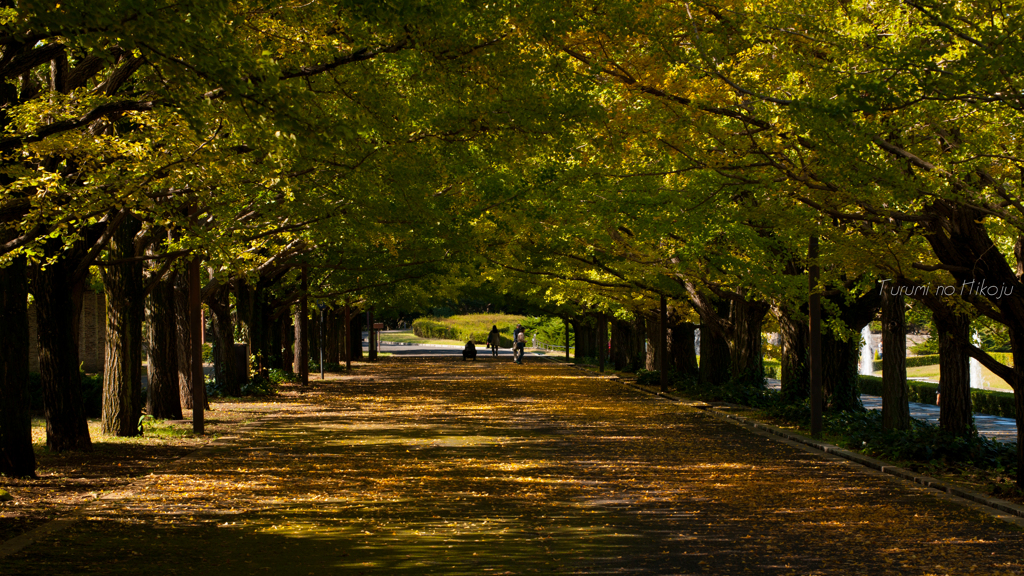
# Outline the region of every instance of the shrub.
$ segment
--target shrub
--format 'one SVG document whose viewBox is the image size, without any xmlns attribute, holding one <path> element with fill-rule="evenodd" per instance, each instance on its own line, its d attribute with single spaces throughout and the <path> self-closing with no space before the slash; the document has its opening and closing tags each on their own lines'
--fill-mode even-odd
<svg viewBox="0 0 1024 576">
<path fill-rule="evenodd" d="M 243 396 L 267 396 L 276 394 L 281 384 L 289 380 L 292 376 L 281 369 L 270 369 L 264 374 L 257 374 L 241 387 Z"/>
<path fill-rule="evenodd" d="M 102 384 L 103 380 L 102 373 L 94 374 L 88 374 L 83 371 L 81 376 L 83 403 L 86 417 L 91 418 L 101 418 L 102 406 Z M 30 410 L 41 413 L 44 409 L 42 386 L 40 373 L 31 372 L 29 378 Z"/>
<path fill-rule="evenodd" d="M 947 463 L 971 464 L 982 468 L 991 469 L 1016 470 L 1016 446 L 1011 444 L 1003 444 L 986 438 L 975 433 L 969 436 L 956 436 L 928 423 L 914 420 L 910 430 L 882 431 L 882 416 L 880 411 L 870 411 L 862 413 L 852 413 L 848 412 L 825 415 L 825 427 L 828 432 L 840 437 L 839 445 L 846 448 L 862 450 L 866 454 L 890 460 L 941 461 Z"/>
<path fill-rule="evenodd" d="M 972 389 L 971 394 L 971 401 L 974 412 L 1010 418 L 1016 418 L 1016 407 L 1013 393 L 997 391 Z"/>
<path fill-rule="evenodd" d="M 760 385 L 747 379 L 735 379 L 720 385 L 709 385 L 701 383 L 699 379 L 684 376 L 670 368 L 669 379 L 672 388 L 690 397 L 713 402 L 723 402 L 758 407 L 763 407 L 772 401 L 773 393 L 764 387 L 763 380 Z M 646 386 L 660 386 L 660 372 L 641 369 L 637 372 L 638 376 L 637 383 Z"/>
</svg>

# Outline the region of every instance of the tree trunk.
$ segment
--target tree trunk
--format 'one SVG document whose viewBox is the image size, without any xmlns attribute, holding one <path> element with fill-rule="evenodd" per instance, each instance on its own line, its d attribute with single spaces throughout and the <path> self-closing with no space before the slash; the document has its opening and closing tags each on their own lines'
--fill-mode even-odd
<svg viewBox="0 0 1024 576">
<path fill-rule="evenodd" d="M 695 345 L 695 337 L 696 325 L 688 322 L 679 322 L 671 327 L 671 348 L 670 355 L 673 367 L 682 378 L 695 382 L 699 375 Z"/>
<path fill-rule="evenodd" d="M 309 360 L 308 343 L 308 323 L 305 291 L 306 287 L 305 278 L 304 274 L 303 287 L 303 294 L 301 297 L 300 303 L 296 308 L 294 320 L 294 332 L 295 336 L 294 355 L 294 364 L 293 371 L 299 378 L 299 383 L 304 386 L 308 385 L 308 364 Z"/>
<path fill-rule="evenodd" d="M 320 311 L 314 308 L 307 325 L 308 333 L 307 339 L 310 358 L 317 366 L 319 371 L 322 356 L 321 343 L 322 332 L 321 315 Z"/>
<path fill-rule="evenodd" d="M 731 337 L 730 344 L 731 380 L 760 388 L 764 386 L 764 373 L 761 334 L 764 318 L 769 308 L 768 304 L 754 300 L 735 298 L 731 301 L 730 312 Z"/>
<path fill-rule="evenodd" d="M 731 379 L 733 355 L 729 343 L 728 334 L 725 327 L 728 323 L 727 319 L 730 314 L 730 301 L 701 293 L 692 285 L 688 285 L 691 300 L 701 319 L 701 352 L 699 366 L 700 382 L 706 386 L 716 386 L 725 384 Z"/>
<path fill-rule="evenodd" d="M 326 337 L 325 362 L 329 365 L 335 366 L 340 364 L 340 353 L 341 349 L 340 338 L 340 334 L 341 322 L 339 322 L 337 313 L 332 310 L 325 313 L 325 335 Z"/>
<path fill-rule="evenodd" d="M 258 375 L 263 378 L 268 378 L 269 369 L 273 367 L 278 360 L 274 344 L 277 334 L 271 312 L 271 304 L 268 300 L 268 291 L 265 287 L 261 287 L 258 294 L 258 319 L 259 331 L 257 357 Z"/>
<path fill-rule="evenodd" d="M 141 263 L 134 262 L 110 266 L 103 269 L 103 280 L 106 297 L 106 326 L 101 429 L 104 433 L 123 437 L 138 436 L 141 413 L 141 329 L 144 298 Z M 108 247 L 111 259 L 135 257 L 134 237 L 141 228 L 141 221 L 129 216 L 115 231 Z"/>
<path fill-rule="evenodd" d="M 282 360 L 283 356 L 283 352 L 281 336 L 281 325 L 283 321 L 281 318 L 275 318 L 271 317 L 267 326 L 266 334 L 268 339 L 268 360 L 267 367 L 273 369 L 283 369 Z"/>
<path fill-rule="evenodd" d="M 668 328 L 668 307 L 666 295 L 661 295 L 660 300 L 658 326 L 658 367 L 660 379 L 660 388 L 661 392 L 667 392 L 669 387 Z"/>
<path fill-rule="evenodd" d="M 351 313 L 351 307 L 347 301 L 344 310 L 344 354 L 347 373 L 351 371 L 351 361 L 353 356 L 352 349 L 354 339 L 352 329 L 353 327 Z"/>
<path fill-rule="evenodd" d="M 859 349 L 856 342 L 852 340 L 844 341 L 835 336 L 833 332 L 823 330 L 821 339 L 822 343 L 822 379 L 824 402 L 830 411 L 862 411 L 863 407 L 859 398 L 859 374 L 858 369 Z"/>
<path fill-rule="evenodd" d="M 281 316 L 280 327 L 280 335 L 279 335 L 282 351 L 282 370 L 294 371 L 294 355 L 292 350 L 292 346 L 294 335 L 294 331 L 292 323 L 292 317 L 290 310 Z"/>
<path fill-rule="evenodd" d="M 27 312 L 27 296 L 26 261 L 24 257 L 18 257 L 5 267 L 0 268 L 0 357 L 0 474 L 15 477 L 35 477 L 36 464 L 31 437 L 30 393 L 28 385 L 29 369 L 29 324 Z"/>
<path fill-rule="evenodd" d="M 607 317 L 603 313 L 598 315 L 596 324 L 597 338 L 597 347 L 599 371 L 604 373 L 608 352 L 608 343 L 607 339 L 608 335 Z"/>
<path fill-rule="evenodd" d="M 147 372 L 148 376 L 147 411 L 150 416 L 160 419 L 183 419 L 178 382 L 178 367 L 174 288 L 174 275 L 160 281 L 148 297 L 146 312 L 146 321 L 148 325 L 148 355 Z"/>
<path fill-rule="evenodd" d="M 628 323 L 624 321 L 612 318 L 611 323 L 611 350 L 610 361 L 615 370 L 624 370 L 628 365 L 627 343 Z M 566 331 L 569 329 L 568 323 L 566 323 Z M 568 337 L 566 344 L 568 347 Z"/>
<path fill-rule="evenodd" d="M 194 434 L 199 435 L 205 434 L 205 410 L 208 409 L 204 370 L 202 358 L 203 353 L 202 344 L 205 327 L 203 321 L 201 275 L 201 257 L 194 254 L 188 269 L 188 312 L 190 332 L 193 336 L 191 340 L 191 349 L 188 358 L 192 371 L 194 384 L 193 389 L 192 429 Z M 194 217 L 197 209 L 194 204 L 190 208 L 190 216 Z"/>
<path fill-rule="evenodd" d="M 700 380 L 702 384 L 716 386 L 726 384 L 730 378 L 730 365 L 731 357 L 728 342 L 723 336 L 708 328 L 707 324 L 701 324 L 701 352 L 699 366 Z"/>
<path fill-rule="evenodd" d="M 822 332 L 822 373 L 825 402 L 829 409 L 835 411 L 863 411 L 859 396 L 859 373 L 858 369 L 859 351 L 858 339 L 850 338 L 844 341 L 832 330 Z M 853 334 L 859 333 L 874 317 L 881 302 L 880 288 L 875 288 L 863 294 L 850 303 L 842 296 L 831 297 L 829 309 L 833 311 L 830 317 L 838 311 L 839 319 Z M 822 324 L 825 324 L 826 315 L 822 313 Z"/>
<path fill-rule="evenodd" d="M 905 304 L 903 294 L 893 295 L 890 287 L 885 287 L 882 294 L 882 336 L 884 353 L 883 360 L 883 376 L 882 417 L 884 430 L 909 430 L 911 423 L 909 409 L 909 391 L 906 379 L 906 339 Z"/>
<path fill-rule="evenodd" d="M 84 410 L 79 362 L 75 315 L 80 312 L 80 306 L 74 302 L 71 276 L 75 265 L 66 254 L 60 254 L 55 260 L 36 272 L 33 284 L 37 317 L 37 332 L 40 371 L 47 424 L 47 447 L 56 453 L 71 450 L 91 450 L 92 446 Z M 56 256 L 63 249 L 59 242 L 53 240 L 47 247 L 47 256 Z"/>
<path fill-rule="evenodd" d="M 645 366 L 646 360 L 647 323 L 646 318 L 643 314 L 638 312 L 634 314 L 633 322 L 631 323 L 627 341 L 629 364 L 631 371 L 636 371 Z"/>
<path fill-rule="evenodd" d="M 256 373 L 264 376 L 268 367 L 269 348 L 268 341 L 269 326 L 268 328 L 269 317 L 267 313 L 266 290 L 259 281 L 253 285 L 244 280 L 240 280 L 237 285 L 236 296 L 236 309 L 239 326 L 242 338 L 246 345 L 247 365 L 249 356 L 254 357 Z"/>
<path fill-rule="evenodd" d="M 236 397 L 241 395 L 242 369 L 237 363 L 234 340 L 234 327 L 231 315 L 229 293 L 225 286 L 210 298 L 207 303 L 212 315 L 212 321 L 214 336 L 213 354 L 214 358 L 214 380 L 217 387 L 227 395 Z"/>
<path fill-rule="evenodd" d="M 362 360 L 363 356 L 362 335 L 363 315 L 358 313 L 353 313 L 351 317 L 350 328 L 351 339 L 350 340 L 350 348 L 351 360 Z"/>
<path fill-rule="evenodd" d="M 781 393 L 784 398 L 791 401 L 809 398 L 810 392 L 810 377 L 808 351 L 809 347 L 808 322 L 804 316 L 784 305 L 779 308 L 778 321 L 780 328 L 782 343 L 781 368 Z"/>
<path fill-rule="evenodd" d="M 659 313 L 649 313 L 645 315 L 646 334 L 644 368 L 649 371 L 659 371 L 661 364 L 661 355 L 660 336 L 662 332 L 662 327 Z"/>
<path fill-rule="evenodd" d="M 585 334 L 582 333 L 582 329 L 581 322 L 576 318 L 572 318 L 570 321 L 575 339 L 575 344 L 573 358 L 577 361 L 581 361 L 585 356 Z"/>
<path fill-rule="evenodd" d="M 943 304 L 936 299 L 937 306 L 932 307 L 933 315 L 938 334 L 940 362 L 940 377 L 941 391 L 939 424 L 942 429 L 960 436 L 970 435 L 974 428 L 970 386 L 970 361 L 966 348 L 970 342 L 970 318 Z M 888 357 L 888 347 L 883 357 Z"/>
<path fill-rule="evenodd" d="M 193 378 L 191 362 L 191 330 L 189 312 L 188 274 L 177 274 L 174 284 L 174 309 L 176 348 L 178 379 L 177 377 L 180 404 L 183 409 L 192 409 L 193 387 Z"/>
</svg>

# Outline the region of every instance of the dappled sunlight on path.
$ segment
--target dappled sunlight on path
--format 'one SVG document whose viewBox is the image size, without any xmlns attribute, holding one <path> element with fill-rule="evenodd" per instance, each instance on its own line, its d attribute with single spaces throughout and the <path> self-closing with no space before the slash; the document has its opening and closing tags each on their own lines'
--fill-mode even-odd
<svg viewBox="0 0 1024 576">
<path fill-rule="evenodd" d="M 606 379 L 588 376 L 559 364 L 409 359 L 384 362 L 357 374 L 316 383 L 302 403 L 289 404 L 246 437 L 222 441 L 134 485 L 130 491 L 92 506 L 80 522 L 4 560 L 3 574 L 106 573 L 216 574 L 285 573 L 303 574 L 660 573 L 1020 573 L 1024 536 L 1017 530 L 916 488 L 844 463 L 799 451 L 681 406 L 644 396 Z"/>
</svg>

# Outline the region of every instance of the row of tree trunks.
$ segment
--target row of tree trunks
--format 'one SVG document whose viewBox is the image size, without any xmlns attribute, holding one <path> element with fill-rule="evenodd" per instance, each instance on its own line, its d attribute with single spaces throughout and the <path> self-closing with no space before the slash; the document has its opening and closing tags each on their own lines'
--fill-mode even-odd
<svg viewBox="0 0 1024 576">
<path fill-rule="evenodd" d="M 645 366 L 647 359 L 645 346 L 647 339 L 647 322 L 643 315 L 635 314 L 632 322 L 621 320 L 617 320 L 612 323 L 611 348 L 611 355 L 616 369 L 626 369 L 635 371 Z"/>
<path fill-rule="evenodd" d="M 575 335 L 575 348 L 574 359 L 582 361 L 585 359 L 596 359 L 598 355 L 598 339 L 596 321 L 595 317 L 589 315 L 581 318 L 571 318 L 570 321 L 573 327 L 573 332 Z"/>
<path fill-rule="evenodd" d="M 764 383 L 764 368 L 763 364 L 762 331 L 764 320 L 770 308 L 767 303 L 737 295 L 731 300 L 729 317 L 731 328 L 730 349 L 731 377 L 733 381 L 741 381 L 747 385 L 762 387 Z"/>
<path fill-rule="evenodd" d="M 36 466 L 31 437 L 31 420 L 29 390 L 28 386 L 29 324 L 27 312 L 27 290 L 26 263 L 24 257 L 20 257 L 0 270 L 0 352 L 0 474 L 16 477 L 34 477 Z"/>
<path fill-rule="evenodd" d="M 661 325 L 660 316 L 657 310 L 644 313 L 645 340 L 644 349 L 645 349 L 644 368 L 649 371 L 659 371 L 661 366 L 661 354 L 660 343 Z"/>
<path fill-rule="evenodd" d="M 142 408 L 141 389 L 142 316 L 144 297 L 141 262 L 129 262 L 104 267 L 102 274 L 106 299 L 106 325 L 101 428 L 104 433 L 119 436 L 138 436 Z M 141 220 L 128 216 L 112 235 L 109 246 L 109 258 L 113 260 L 135 257 L 135 236 L 141 229 Z"/>
<path fill-rule="evenodd" d="M 718 386 L 727 383 L 732 376 L 732 355 L 729 342 L 729 334 L 727 329 L 730 310 L 729 300 L 712 295 L 700 293 L 692 284 L 687 286 L 691 301 L 701 320 L 700 335 L 700 359 L 699 374 L 700 382 L 706 386 Z"/>
<path fill-rule="evenodd" d="M 859 411 L 864 409 L 859 397 L 859 339 L 855 337 L 846 337 L 831 330 L 823 330 L 821 338 L 822 354 L 822 378 L 826 407 L 833 411 Z M 881 304 L 881 288 L 875 288 L 848 302 L 842 293 L 829 297 L 831 314 L 826 314 L 823 305 L 822 322 L 823 326 L 831 316 L 838 311 L 838 319 L 852 333 L 858 333 L 875 318 L 876 313 Z"/>
<path fill-rule="evenodd" d="M 238 359 L 235 353 L 234 340 L 234 327 L 231 316 L 230 301 L 228 289 L 224 286 L 217 290 L 212 296 L 207 299 L 207 305 L 211 313 L 214 339 L 213 345 L 214 367 L 214 380 L 218 388 L 228 395 L 237 396 L 241 395 L 242 380 L 240 375 L 242 367 L 238 365 Z"/>
<path fill-rule="evenodd" d="M 48 264 L 35 270 L 32 286 L 36 307 L 40 374 L 43 391 L 46 422 L 47 447 L 54 452 L 74 450 L 91 450 L 92 445 L 84 409 L 79 364 L 78 332 L 83 279 L 74 279 L 74 271 L 78 259 L 72 253 L 80 251 L 78 247 L 66 249 L 58 239 L 48 241 L 44 249 Z"/>
<path fill-rule="evenodd" d="M 810 390 L 810 377 L 808 351 L 809 347 L 809 332 L 806 312 L 795 310 L 786 304 L 778 306 L 777 317 L 780 330 L 782 348 L 781 355 L 781 371 L 780 378 L 782 395 L 786 400 L 795 401 L 809 398 Z"/>
<path fill-rule="evenodd" d="M 1024 259 L 1018 246 L 1016 252 L 1017 266 L 1011 267 L 1006 257 L 993 241 L 986 227 L 986 214 L 977 208 L 950 200 L 936 200 L 925 208 L 930 218 L 924 222 L 928 232 L 925 236 L 937 258 L 949 269 L 951 274 L 960 285 L 975 290 L 980 282 L 999 288 L 996 295 L 978 294 L 977 298 L 993 308 L 1009 331 L 1013 360 L 1013 367 L 1002 365 L 976 348 L 967 345 L 970 353 L 1005 380 L 1015 392 L 1017 440 L 1017 485 L 1024 488 L 1024 382 L 1024 300 L 1019 296 L 1024 289 L 1019 273 Z M 945 401 L 945 382 L 943 382 L 943 401 Z"/>
<path fill-rule="evenodd" d="M 641 367 L 652 370 L 657 369 L 660 361 L 658 350 L 658 331 L 660 323 L 657 314 L 641 314 L 637 313 L 632 322 L 613 318 L 610 322 L 610 362 L 616 370 L 635 370 Z M 698 363 L 694 345 L 696 328 L 695 324 L 675 320 L 676 314 L 670 309 L 670 315 L 667 346 L 669 367 L 683 377 L 698 378 Z"/>
</svg>

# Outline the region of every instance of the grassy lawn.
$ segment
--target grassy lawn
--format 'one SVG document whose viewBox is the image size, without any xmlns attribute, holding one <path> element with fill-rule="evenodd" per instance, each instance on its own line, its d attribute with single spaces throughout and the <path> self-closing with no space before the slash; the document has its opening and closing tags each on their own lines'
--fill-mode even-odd
<svg viewBox="0 0 1024 576">
<path fill-rule="evenodd" d="M 443 345 L 464 346 L 464 342 L 453 340 L 431 339 L 422 338 L 417 336 L 410 330 L 394 330 L 392 331 L 386 331 L 381 333 L 381 342 L 388 342 L 403 343 L 425 345 Z M 527 350 L 532 353 L 536 353 L 556 358 L 564 358 L 565 354 L 564 350 L 550 350 L 548 351 L 531 349 L 528 345 Z"/>
<path fill-rule="evenodd" d="M 919 366 L 906 369 L 908 378 L 923 379 L 935 382 L 939 382 L 939 371 L 940 367 L 937 365 Z M 988 389 L 1001 391 L 1012 392 L 1012 388 L 1003 380 L 984 367 L 981 368 L 982 377 Z M 882 377 L 882 371 L 877 371 L 872 375 Z"/>
<path fill-rule="evenodd" d="M 419 337 L 414 334 L 411 329 L 407 330 L 397 330 L 385 331 L 380 333 L 380 338 L 382 342 L 387 342 L 404 343 L 426 345 L 451 345 L 462 346 L 466 343 L 455 340 L 428 339 Z"/>
</svg>

